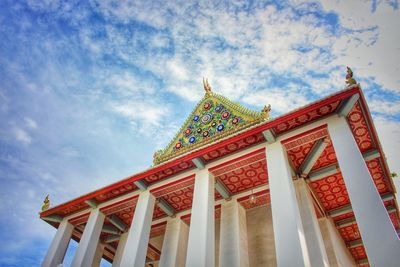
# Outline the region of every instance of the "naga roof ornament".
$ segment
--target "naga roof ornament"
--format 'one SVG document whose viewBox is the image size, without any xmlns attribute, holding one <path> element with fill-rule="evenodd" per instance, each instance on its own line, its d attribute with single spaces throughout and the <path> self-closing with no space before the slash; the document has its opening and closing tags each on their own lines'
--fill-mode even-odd
<svg viewBox="0 0 400 267">
<path fill-rule="evenodd" d="M 346 82 L 346 85 L 349 86 L 356 84 L 357 84 L 356 80 L 353 77 L 353 71 L 347 66 Z"/>
<path fill-rule="evenodd" d="M 269 115 L 271 108 L 270 104 L 266 106 L 259 112 L 251 110 L 231 101 L 225 97 L 213 92 L 211 87 L 207 79 L 203 78 L 203 86 L 205 91 L 205 95 L 199 102 L 178 132 L 169 144 L 165 148 L 154 153 L 153 164 L 157 165 L 164 162 L 191 151 L 208 145 L 251 126 L 264 122 L 269 120 Z"/>
<path fill-rule="evenodd" d="M 50 202 L 49 195 L 47 195 L 44 200 L 43 203 L 41 210 L 42 212 L 48 209 L 49 209 L 50 205 Z"/>
</svg>

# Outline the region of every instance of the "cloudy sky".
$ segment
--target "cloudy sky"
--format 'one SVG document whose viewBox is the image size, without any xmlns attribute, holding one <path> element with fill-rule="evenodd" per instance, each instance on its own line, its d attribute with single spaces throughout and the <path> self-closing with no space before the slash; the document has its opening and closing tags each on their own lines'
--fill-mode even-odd
<svg viewBox="0 0 400 267">
<path fill-rule="evenodd" d="M 215 91 L 252 109 L 259 110 L 266 104 L 271 103 L 274 117 L 344 88 L 345 65 L 351 66 L 364 91 L 392 171 L 400 171 L 400 16 L 398 1 L 276 1 L 207 1 L 196 3 L 189 1 L 95 1 L 72 1 L 32 0 L 28 1 L 2 0 L 0 6 L 0 237 L 3 243 L 0 249 L 0 266 L 38 266 L 55 232 L 50 226 L 37 218 L 44 196 L 49 193 L 53 204 L 58 204 L 97 188 L 111 183 L 150 166 L 154 151 L 166 145 L 203 94 L 202 77 L 207 77 Z M 67 256 L 68 263 L 76 245 L 72 243 Z"/>
</svg>

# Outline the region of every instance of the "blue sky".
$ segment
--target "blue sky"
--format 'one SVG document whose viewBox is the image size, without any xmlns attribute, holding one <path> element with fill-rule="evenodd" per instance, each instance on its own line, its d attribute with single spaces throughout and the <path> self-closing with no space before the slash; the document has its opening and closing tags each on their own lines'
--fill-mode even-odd
<svg viewBox="0 0 400 267">
<path fill-rule="evenodd" d="M 191 1 L 133 1 L 16 1 L 2 0 L 0 6 L 0 237 L 5 245 L 0 247 L 0 266 L 38 266 L 55 232 L 50 226 L 37 218 L 44 196 L 49 193 L 53 204 L 58 204 L 97 188 L 111 183 L 150 166 L 153 153 L 168 143 L 203 94 L 202 77 L 208 77 L 214 91 L 255 110 L 259 110 L 269 102 L 276 116 L 344 88 L 345 65 L 351 66 L 366 95 L 382 143 L 392 171 L 400 171 L 400 33 L 400 14 L 398 1 L 300 1 L 209 1 L 196 3 Z M 69 262 L 76 245 L 72 244 L 67 256 Z"/>
</svg>

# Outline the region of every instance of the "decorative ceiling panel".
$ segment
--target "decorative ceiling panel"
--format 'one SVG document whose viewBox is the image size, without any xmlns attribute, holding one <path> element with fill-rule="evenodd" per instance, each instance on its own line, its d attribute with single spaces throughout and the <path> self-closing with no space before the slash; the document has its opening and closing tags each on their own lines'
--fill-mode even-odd
<svg viewBox="0 0 400 267">
<path fill-rule="evenodd" d="M 311 182 L 312 187 L 313 187 L 326 211 L 328 211 L 345 205 L 350 203 L 349 197 L 344 182 L 342 175 L 339 171 L 338 173 L 316 181 Z"/>
</svg>

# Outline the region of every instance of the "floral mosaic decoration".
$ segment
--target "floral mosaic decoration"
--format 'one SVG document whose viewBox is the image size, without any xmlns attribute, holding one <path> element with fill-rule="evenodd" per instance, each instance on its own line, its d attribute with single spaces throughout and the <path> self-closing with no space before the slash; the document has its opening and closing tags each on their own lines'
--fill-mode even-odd
<svg viewBox="0 0 400 267">
<path fill-rule="evenodd" d="M 269 119 L 270 106 L 266 106 L 261 112 L 252 111 L 237 104 L 232 102 L 226 98 L 212 92 L 207 80 L 204 80 L 205 95 L 188 118 L 176 136 L 164 150 L 157 151 L 154 156 L 154 165 L 158 164 L 190 150 L 209 143 L 218 139 L 224 137 L 244 128 L 264 121 Z"/>
</svg>

